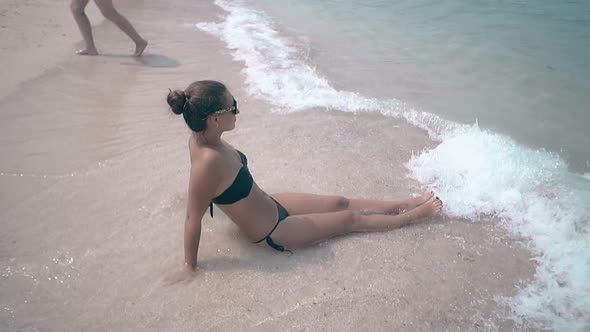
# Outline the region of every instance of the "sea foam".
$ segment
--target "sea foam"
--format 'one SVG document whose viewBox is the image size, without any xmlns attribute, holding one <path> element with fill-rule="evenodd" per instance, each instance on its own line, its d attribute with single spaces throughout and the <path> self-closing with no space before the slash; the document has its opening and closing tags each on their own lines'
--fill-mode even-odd
<svg viewBox="0 0 590 332">
<path fill-rule="evenodd" d="M 385 115 L 401 118 L 427 131 L 431 138 L 441 143 L 433 149 L 425 151 L 411 158 L 407 165 L 411 175 L 425 186 L 434 189 L 445 201 L 445 211 L 449 216 L 465 217 L 477 222 L 482 216 L 497 218 L 511 231 L 530 240 L 530 247 L 536 257 L 537 265 L 535 280 L 510 301 L 516 320 L 537 328 L 547 328 L 566 331 L 590 329 L 590 208 L 590 182 L 587 175 L 579 175 L 568 172 L 567 164 L 559 156 L 541 149 L 535 150 L 519 144 L 508 137 L 480 128 L 477 124 L 467 125 L 451 122 L 430 113 L 417 110 L 399 100 L 393 99 L 385 100 L 367 97 L 354 92 L 337 90 L 330 85 L 329 80 L 314 67 L 297 39 L 284 37 L 274 29 L 275 24 L 265 13 L 248 8 L 240 2 L 216 0 L 216 4 L 227 12 L 220 23 L 207 22 L 197 24 L 198 28 L 224 40 L 235 60 L 245 63 L 244 71 L 249 94 L 268 101 L 276 112 L 289 112 L 313 108 L 323 108 L 346 112 L 379 112 Z"/>
</svg>

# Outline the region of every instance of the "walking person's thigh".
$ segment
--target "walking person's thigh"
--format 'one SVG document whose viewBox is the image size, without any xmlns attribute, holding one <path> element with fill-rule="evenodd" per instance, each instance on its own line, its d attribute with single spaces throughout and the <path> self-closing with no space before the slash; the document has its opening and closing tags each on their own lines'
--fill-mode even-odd
<svg viewBox="0 0 590 332">
<path fill-rule="evenodd" d="M 79 14 L 83 13 L 85 8 L 89 2 L 91 0 L 72 0 L 70 3 L 70 7 L 71 11 L 75 14 Z"/>
<path fill-rule="evenodd" d="M 94 0 L 97 6 L 105 18 L 110 19 L 112 19 L 116 17 L 118 13 L 114 7 L 113 2 L 112 0 Z"/>
</svg>

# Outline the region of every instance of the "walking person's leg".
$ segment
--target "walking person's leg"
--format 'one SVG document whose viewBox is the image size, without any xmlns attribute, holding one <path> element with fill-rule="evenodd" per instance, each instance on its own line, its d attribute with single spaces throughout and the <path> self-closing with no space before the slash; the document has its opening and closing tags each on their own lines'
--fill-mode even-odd
<svg viewBox="0 0 590 332">
<path fill-rule="evenodd" d="M 423 204 L 409 211 L 396 215 L 373 214 L 365 215 L 360 212 L 351 210 L 346 210 L 335 212 L 310 214 L 304 215 L 292 215 L 283 220 L 272 234 L 272 238 L 274 242 L 288 249 L 295 249 L 308 246 L 331 237 L 352 232 L 370 231 L 384 231 L 400 227 L 407 225 L 416 220 L 430 216 L 440 212 L 442 208 L 442 203 L 438 198 L 432 197 Z"/>
<path fill-rule="evenodd" d="M 136 45 L 136 49 L 133 56 L 140 56 L 149 43 L 140 36 L 130 22 L 114 8 L 112 0 L 94 0 L 97 6 L 105 17 L 106 18 L 111 21 L 128 36 L 134 41 Z"/>
<path fill-rule="evenodd" d="M 70 8 L 81 33 L 85 43 L 85 48 L 77 51 L 76 53 L 80 55 L 97 55 L 98 53 L 94 43 L 90 21 L 84 11 L 89 1 L 90 0 L 72 0 L 70 4 Z"/>
</svg>

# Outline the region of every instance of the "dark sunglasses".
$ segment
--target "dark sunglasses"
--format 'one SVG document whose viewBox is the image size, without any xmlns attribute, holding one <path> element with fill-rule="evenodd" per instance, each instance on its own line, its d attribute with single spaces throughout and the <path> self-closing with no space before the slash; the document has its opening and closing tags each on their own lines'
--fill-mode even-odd
<svg viewBox="0 0 590 332">
<path fill-rule="evenodd" d="M 234 98 L 233 101 L 233 106 L 213 112 L 211 115 L 219 115 L 223 114 L 227 112 L 232 112 L 236 115 L 240 113 L 237 104 L 237 102 Z"/>
</svg>

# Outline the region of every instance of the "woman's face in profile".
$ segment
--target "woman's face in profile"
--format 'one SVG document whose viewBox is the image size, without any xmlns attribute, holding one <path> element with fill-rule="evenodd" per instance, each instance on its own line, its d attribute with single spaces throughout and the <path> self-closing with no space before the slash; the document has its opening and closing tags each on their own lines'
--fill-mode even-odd
<svg viewBox="0 0 590 332">
<path fill-rule="evenodd" d="M 224 96 L 224 109 L 227 110 L 218 116 L 218 121 L 219 125 L 224 131 L 228 131 L 234 129 L 237 117 L 237 114 L 239 114 L 239 111 L 237 107 L 237 102 L 228 90 Z"/>
</svg>

